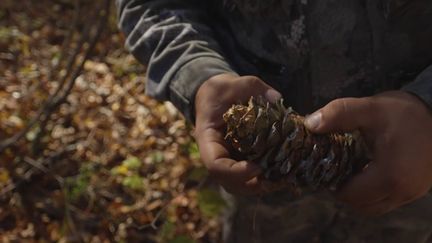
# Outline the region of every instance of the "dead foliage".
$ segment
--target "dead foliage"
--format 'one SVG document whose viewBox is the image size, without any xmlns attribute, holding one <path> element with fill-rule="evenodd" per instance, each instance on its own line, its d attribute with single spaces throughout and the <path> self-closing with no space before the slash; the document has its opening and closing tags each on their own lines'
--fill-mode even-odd
<svg viewBox="0 0 432 243">
<path fill-rule="evenodd" d="M 3 0 L 0 4 L 0 229 L 0 241 L 5 242 L 192 242 L 217 242 L 220 238 L 220 220 L 218 216 L 225 205 L 215 186 L 210 183 L 200 160 L 196 144 L 191 136 L 192 129 L 171 104 L 158 102 L 144 95 L 145 89 L 145 68 L 123 49 L 124 37 L 117 31 L 114 3 L 108 0 L 89 1 L 65 0 L 19 1 Z"/>
</svg>

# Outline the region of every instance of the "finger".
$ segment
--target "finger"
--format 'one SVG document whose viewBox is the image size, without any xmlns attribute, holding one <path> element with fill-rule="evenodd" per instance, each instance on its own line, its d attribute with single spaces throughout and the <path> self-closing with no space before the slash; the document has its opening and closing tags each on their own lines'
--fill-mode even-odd
<svg viewBox="0 0 432 243">
<path fill-rule="evenodd" d="M 370 163 L 367 169 L 356 175 L 346 182 L 339 191 L 336 192 L 336 196 L 338 199 L 355 207 L 362 207 L 366 205 L 371 205 L 382 201 L 388 198 L 392 192 L 393 188 L 389 188 L 389 184 L 383 179 L 383 174 L 381 167 L 376 163 Z"/>
<path fill-rule="evenodd" d="M 248 181 L 257 176 L 261 174 L 262 172 L 260 167 L 252 163 L 245 161 L 237 161 L 230 159 L 218 159 L 211 162 L 206 165 L 213 178 L 221 181 L 225 181 L 229 183 L 242 183 Z"/>
<path fill-rule="evenodd" d="M 365 205 L 357 208 L 356 210 L 363 213 L 364 214 L 370 216 L 377 216 L 385 214 L 403 206 L 413 202 L 424 196 L 424 194 L 420 193 L 406 197 L 401 195 L 395 190 L 390 196 L 383 200 L 377 203 L 369 205 Z"/>
<path fill-rule="evenodd" d="M 348 132 L 367 127 L 370 127 L 372 121 L 371 116 L 373 109 L 371 98 L 341 98 L 333 101 L 311 115 L 307 116 L 305 122 L 306 127 L 313 132 L 319 133 L 342 132 Z"/>
<path fill-rule="evenodd" d="M 238 162 L 234 160 L 229 159 L 230 155 L 222 135 L 218 130 L 210 128 L 202 131 L 198 137 L 198 143 L 202 159 L 211 173 L 214 177 L 232 182 L 233 181 L 242 182 L 247 181 L 260 174 L 261 170 L 259 166 L 245 161 Z"/>
<path fill-rule="evenodd" d="M 196 102 L 196 128 L 202 130 L 209 128 L 223 128 L 225 124 L 221 116 L 234 104 L 246 103 L 250 98 L 252 96 L 256 97 L 261 96 L 270 102 L 274 103 L 282 97 L 280 93 L 258 78 L 250 76 L 244 76 L 246 77 L 241 77 L 235 80 L 236 85 L 227 89 L 226 86 L 220 87 L 214 87 L 218 84 L 207 84 L 211 90 L 211 92 L 207 92 L 206 95 L 201 94 L 199 98 L 195 98 L 200 102 Z"/>
<path fill-rule="evenodd" d="M 399 205 L 394 203 L 391 198 L 382 201 L 381 202 L 366 206 L 354 209 L 358 212 L 366 216 L 372 217 L 373 216 L 380 216 L 390 212 L 394 210 L 399 207 Z"/>
<path fill-rule="evenodd" d="M 256 178 L 258 177 L 255 177 L 250 180 L 242 183 L 229 183 L 225 181 L 221 181 L 220 183 L 223 188 L 228 192 L 232 194 L 239 195 L 250 196 L 259 195 L 263 193 L 265 188 L 263 186 L 261 181 Z"/>
<path fill-rule="evenodd" d="M 251 91 L 247 98 L 251 96 L 264 96 L 268 101 L 273 103 L 277 101 L 282 98 L 282 95 L 277 91 L 260 79 L 256 77 L 252 76 L 244 76 L 240 78 L 240 82 L 242 82 L 242 83 L 241 87 L 240 84 L 238 87 L 246 88 L 246 89 Z M 241 92 L 244 90 L 238 90 Z"/>
<path fill-rule="evenodd" d="M 204 138 L 199 140 L 201 145 L 200 149 L 203 160 L 206 164 L 212 177 L 228 191 L 231 193 L 245 195 L 256 195 L 260 193 L 260 185 L 256 178 L 261 172 L 260 168 L 254 164 L 243 161 L 238 162 L 228 158 L 229 154 L 228 150 L 223 145 L 219 131 L 208 129 L 199 137 Z"/>
</svg>

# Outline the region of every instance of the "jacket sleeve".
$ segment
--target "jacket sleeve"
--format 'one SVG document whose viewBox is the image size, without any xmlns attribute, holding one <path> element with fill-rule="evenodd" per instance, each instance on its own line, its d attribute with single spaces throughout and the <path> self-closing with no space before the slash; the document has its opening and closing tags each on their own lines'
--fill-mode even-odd
<svg viewBox="0 0 432 243">
<path fill-rule="evenodd" d="M 119 26 L 126 35 L 126 47 L 139 61 L 147 66 L 147 73 L 146 94 L 160 100 L 167 100 L 172 102 L 185 116 L 190 121 L 194 121 L 194 97 L 200 85 L 206 80 L 212 76 L 233 71 L 229 64 L 224 58 L 220 47 L 213 36 L 212 29 L 207 20 L 210 16 L 206 10 L 206 1 L 198 0 L 116 0 L 118 10 Z"/>
<path fill-rule="evenodd" d="M 425 102 L 431 109 L 432 111 L 432 65 L 425 70 L 412 82 L 403 87 L 402 90 L 409 92 L 417 96 Z"/>
</svg>

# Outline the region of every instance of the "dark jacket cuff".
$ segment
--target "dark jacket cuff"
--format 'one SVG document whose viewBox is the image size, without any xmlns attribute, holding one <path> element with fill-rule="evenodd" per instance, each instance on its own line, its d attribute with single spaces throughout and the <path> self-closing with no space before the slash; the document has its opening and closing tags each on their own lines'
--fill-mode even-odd
<svg viewBox="0 0 432 243">
<path fill-rule="evenodd" d="M 169 100 L 182 112 L 186 119 L 194 124 L 195 120 L 195 106 L 194 102 L 196 93 L 201 84 L 213 76 L 225 73 L 235 73 L 226 61 L 215 57 L 200 57 L 190 61 L 181 67 L 174 76 L 172 81 L 170 83 L 170 96 Z"/>
<path fill-rule="evenodd" d="M 417 77 L 414 82 L 408 84 L 402 88 L 402 90 L 411 93 L 415 95 L 421 99 L 432 109 L 432 65 L 431 65 L 418 76 Z"/>
</svg>

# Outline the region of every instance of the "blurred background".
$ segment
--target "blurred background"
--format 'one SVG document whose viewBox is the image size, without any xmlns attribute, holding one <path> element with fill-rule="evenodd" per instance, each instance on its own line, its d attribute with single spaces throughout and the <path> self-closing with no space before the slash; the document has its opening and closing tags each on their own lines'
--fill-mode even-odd
<svg viewBox="0 0 432 243">
<path fill-rule="evenodd" d="M 197 146 L 192 137 L 192 128 L 171 104 L 158 102 L 145 96 L 145 67 L 137 62 L 123 47 L 124 37 L 117 29 L 114 1 L 104 0 L 87 1 L 79 0 L 0 0 L 0 242 L 173 242 L 180 243 L 220 241 L 220 215 L 227 205 L 219 195 L 217 186 L 209 182 L 205 168 L 200 161 Z"/>
</svg>

